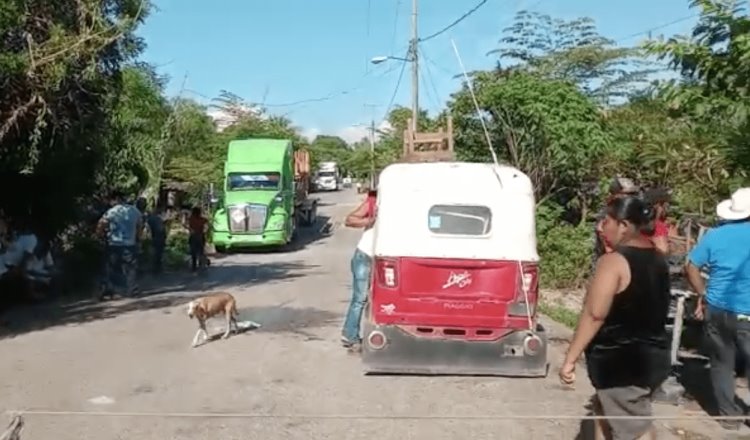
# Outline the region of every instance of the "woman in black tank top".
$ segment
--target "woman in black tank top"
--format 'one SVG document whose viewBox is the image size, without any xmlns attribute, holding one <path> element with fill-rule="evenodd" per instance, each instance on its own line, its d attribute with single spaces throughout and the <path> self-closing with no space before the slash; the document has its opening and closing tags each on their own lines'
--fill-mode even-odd
<svg viewBox="0 0 750 440">
<path fill-rule="evenodd" d="M 559 374 L 563 383 L 572 384 L 575 380 L 575 363 L 584 351 L 589 377 L 597 393 L 598 410 L 606 416 L 651 416 L 651 395 L 667 377 L 670 371 L 669 340 L 666 329 L 670 297 L 669 271 L 666 260 L 654 247 L 647 235 L 653 227 L 654 210 L 639 198 L 628 197 L 612 201 L 608 206 L 603 231 L 608 241 L 614 245 L 615 251 L 602 256 L 597 263 L 596 271 L 590 284 L 576 331 Z M 606 425 L 614 439 L 656 438 L 650 420 L 610 419 Z"/>
</svg>

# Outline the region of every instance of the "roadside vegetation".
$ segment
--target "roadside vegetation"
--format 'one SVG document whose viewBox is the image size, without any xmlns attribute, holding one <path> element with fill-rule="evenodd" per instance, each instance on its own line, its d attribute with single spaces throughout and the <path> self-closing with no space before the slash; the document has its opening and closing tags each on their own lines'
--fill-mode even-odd
<svg viewBox="0 0 750 440">
<path fill-rule="evenodd" d="M 734 1 L 696 0 L 690 2 L 700 17 L 691 35 L 649 40 L 628 48 L 599 34 L 595 22 L 584 17 L 567 21 L 531 12 L 520 12 L 511 26 L 498 32 L 498 47 L 487 55 L 497 67 L 470 74 L 494 147 L 502 161 L 524 170 L 534 182 L 539 212 L 537 223 L 544 287 L 559 289 L 580 289 L 591 266 L 592 217 L 600 207 L 606 182 L 614 175 L 627 175 L 646 185 L 666 186 L 674 190 L 674 218 L 690 214 L 710 221 L 715 203 L 746 182 L 750 163 L 750 99 L 749 94 L 750 20 Z M 21 189 L 0 191 L 0 207 L 10 219 L 32 212 L 41 235 L 58 238 L 69 276 L 77 282 L 98 265 L 97 247 L 90 234 L 106 193 L 116 188 L 154 200 L 164 182 L 179 182 L 191 188 L 192 202 L 199 202 L 209 184 L 219 184 L 226 145 L 232 139 L 254 136 L 295 139 L 297 148 L 310 148 L 314 162 L 334 160 L 355 177 L 367 178 L 372 162 L 378 170 L 397 159 L 410 110 L 398 106 L 389 113 L 391 129 L 379 133 L 373 157 L 366 139 L 351 145 L 334 135 L 305 139 L 293 122 L 227 91 L 208 104 L 183 97 L 169 98 L 164 91 L 167 80 L 139 58 L 147 42 L 137 37 L 137 27 L 147 19 L 152 6 L 147 0 L 58 0 L 59 7 L 47 8 L 47 2 L 12 0 L 0 6 L 0 32 L 5 43 L 0 50 L 0 186 Z M 467 86 L 455 91 L 439 115 L 422 114 L 421 129 L 435 128 L 450 114 L 454 120 L 456 149 L 461 161 L 490 161 L 491 156 Z M 211 108 L 221 109 L 232 121 L 220 132 L 207 112 Z M 170 239 L 169 263 L 176 268 L 181 264 L 179 234 Z"/>
</svg>

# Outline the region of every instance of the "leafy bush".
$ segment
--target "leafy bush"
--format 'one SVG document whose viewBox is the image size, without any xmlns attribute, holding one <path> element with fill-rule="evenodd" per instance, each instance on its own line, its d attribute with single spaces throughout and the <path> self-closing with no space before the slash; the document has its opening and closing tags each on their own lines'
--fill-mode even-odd
<svg viewBox="0 0 750 440">
<path fill-rule="evenodd" d="M 188 234 L 182 230 L 174 230 L 169 232 L 163 256 L 163 268 L 170 270 L 177 270 L 186 268 L 186 260 L 189 253 Z M 141 245 L 139 260 L 139 268 L 143 271 L 148 271 L 151 269 L 153 260 L 153 249 L 150 238 L 145 238 Z"/>
<path fill-rule="evenodd" d="M 168 236 L 164 254 L 164 264 L 166 268 L 177 269 L 181 269 L 186 267 L 186 258 L 189 253 L 188 234 L 182 230 L 177 231 L 171 231 Z"/>
<path fill-rule="evenodd" d="M 590 270 L 593 247 L 593 226 L 585 222 L 575 226 L 559 220 L 562 213 L 562 208 L 552 204 L 547 204 L 539 207 L 537 211 L 537 227 L 538 249 L 541 258 L 540 269 L 540 281 L 543 287 L 550 288 L 579 287 L 584 281 Z"/>
<path fill-rule="evenodd" d="M 62 287 L 64 292 L 79 293 L 85 293 L 93 287 L 93 283 L 102 272 L 104 268 L 104 250 L 100 241 L 96 237 L 89 234 L 80 233 L 68 238 L 66 248 L 62 253 L 60 258 L 62 279 L 61 280 Z"/>
</svg>

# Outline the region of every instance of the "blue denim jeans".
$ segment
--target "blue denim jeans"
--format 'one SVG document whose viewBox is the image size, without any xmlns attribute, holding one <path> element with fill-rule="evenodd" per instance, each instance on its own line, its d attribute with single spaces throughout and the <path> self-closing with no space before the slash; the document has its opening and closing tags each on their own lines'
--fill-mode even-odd
<svg viewBox="0 0 750 440">
<path fill-rule="evenodd" d="M 344 338 L 351 342 L 360 342 L 360 323 L 363 310 L 368 298 L 372 260 L 369 256 L 357 249 L 354 254 L 351 260 L 351 269 L 353 278 L 352 283 L 352 294 L 351 301 L 346 316 L 342 333 Z"/>
<path fill-rule="evenodd" d="M 137 267 L 137 246 L 115 246 L 109 245 L 106 250 L 107 255 L 106 260 L 106 289 L 110 294 L 115 293 L 123 295 L 130 295 L 134 293 L 136 281 Z"/>
</svg>

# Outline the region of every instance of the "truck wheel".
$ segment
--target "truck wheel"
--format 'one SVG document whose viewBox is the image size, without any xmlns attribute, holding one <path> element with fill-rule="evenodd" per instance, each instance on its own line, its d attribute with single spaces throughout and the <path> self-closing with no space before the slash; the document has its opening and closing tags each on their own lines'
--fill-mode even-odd
<svg viewBox="0 0 750 440">
<path fill-rule="evenodd" d="M 291 242 L 295 241 L 298 237 L 298 220 L 296 215 L 295 215 L 292 220 L 292 231 L 290 237 L 289 242 Z"/>
<path fill-rule="evenodd" d="M 227 249 L 226 246 L 216 245 L 215 248 L 216 252 L 222 254 L 223 254 L 227 253 Z"/>
</svg>

